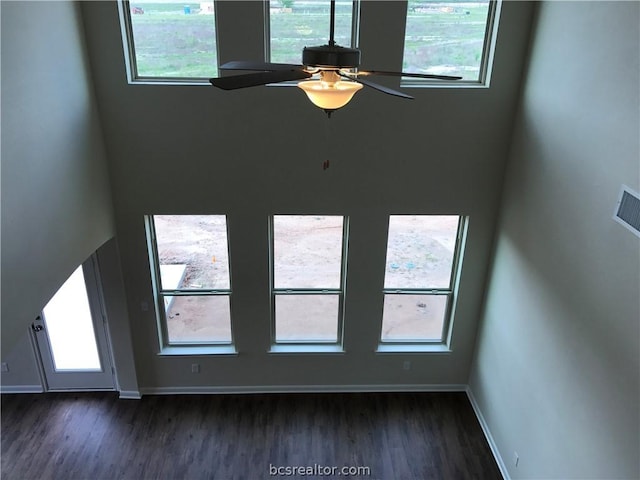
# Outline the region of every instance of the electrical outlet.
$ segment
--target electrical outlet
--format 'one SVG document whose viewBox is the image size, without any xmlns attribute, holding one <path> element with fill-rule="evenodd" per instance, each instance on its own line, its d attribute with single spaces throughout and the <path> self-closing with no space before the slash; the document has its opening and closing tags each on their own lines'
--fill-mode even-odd
<svg viewBox="0 0 640 480">
<path fill-rule="evenodd" d="M 200 373 L 200 365 L 196 363 L 195 363 L 191 365 L 191 372 L 194 373 Z"/>
<path fill-rule="evenodd" d="M 404 361 L 403 364 L 403 370 L 410 370 L 411 368 L 411 361 Z"/>
<path fill-rule="evenodd" d="M 2 362 L 0 365 L 0 371 L 3 372 L 7 372 L 9 371 L 8 364 L 6 362 Z"/>
<path fill-rule="evenodd" d="M 518 467 L 519 461 L 519 457 L 518 453 L 514 451 L 513 456 L 513 463 L 515 467 Z"/>
</svg>

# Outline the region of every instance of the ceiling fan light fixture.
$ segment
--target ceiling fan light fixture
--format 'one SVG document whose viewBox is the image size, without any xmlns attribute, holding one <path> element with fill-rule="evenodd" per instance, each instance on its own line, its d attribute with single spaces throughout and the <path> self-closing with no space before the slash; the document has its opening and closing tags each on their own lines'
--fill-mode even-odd
<svg viewBox="0 0 640 480">
<path fill-rule="evenodd" d="M 340 108 L 344 106 L 351 100 L 355 93 L 363 87 L 361 83 L 341 80 L 339 75 L 332 71 L 321 71 L 321 80 L 309 80 L 298 83 L 298 87 L 302 89 L 306 94 L 311 102 L 318 107 L 327 111 L 332 111 Z"/>
<path fill-rule="evenodd" d="M 256 61 L 230 61 L 219 66 L 220 70 L 249 70 L 251 73 L 211 78 L 210 82 L 213 86 L 226 90 L 231 90 L 311 78 L 319 72 L 320 80 L 301 81 L 298 85 L 306 94 L 312 103 L 325 111 L 329 117 L 333 111 L 345 106 L 352 98 L 356 92 L 364 86 L 392 96 L 408 99 L 414 98 L 403 92 L 379 84 L 362 77 L 372 75 L 382 75 L 399 77 L 406 76 L 416 78 L 444 80 L 459 80 L 463 77 L 456 76 L 376 70 L 366 71 L 359 70 L 361 53 L 359 49 L 342 47 L 336 44 L 334 37 L 335 23 L 335 8 L 336 0 L 330 0 L 330 18 L 329 41 L 326 45 L 304 48 L 302 64 L 277 63 Z"/>
</svg>

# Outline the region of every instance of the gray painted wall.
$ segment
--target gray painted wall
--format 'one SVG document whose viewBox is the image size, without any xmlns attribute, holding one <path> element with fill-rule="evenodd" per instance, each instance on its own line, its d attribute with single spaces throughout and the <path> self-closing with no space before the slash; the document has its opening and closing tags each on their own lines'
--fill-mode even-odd
<svg viewBox="0 0 640 480">
<path fill-rule="evenodd" d="M 2 26 L 2 194 L 2 360 L 10 363 L 10 373 L 2 376 L 2 382 L 14 385 L 40 383 L 28 361 L 15 359 L 29 344 L 26 337 L 28 327 L 51 297 L 78 265 L 115 233 L 104 145 L 89 72 L 78 5 L 71 2 L 3 2 L 1 6 Z"/>
<path fill-rule="evenodd" d="M 527 79 L 510 159 L 495 257 L 478 348 L 470 385 L 512 478 L 639 478 L 639 396 L 640 240 L 611 219 L 622 182 L 637 190 L 640 183 L 639 6 L 638 2 L 544 2 L 540 7 Z M 519 467 L 513 467 L 513 451 L 520 455 Z"/>
<path fill-rule="evenodd" d="M 412 103 L 370 91 L 361 91 L 352 104 L 328 120 L 298 89 L 265 87 L 226 93 L 206 85 L 176 86 L 127 84 L 116 5 L 110 2 L 86 2 L 83 7 L 88 43 L 110 160 L 119 244 L 140 387 L 145 391 L 221 387 L 310 385 L 331 386 L 396 385 L 464 385 L 467 381 L 496 218 L 496 214 L 530 24 L 531 4 L 507 2 L 503 8 L 491 88 L 413 89 L 416 99 Z M 235 357 L 159 357 L 154 313 L 141 311 L 141 302 L 153 303 L 143 221 L 144 214 L 181 214 L 228 214 L 232 260 L 234 332 L 240 354 Z M 269 355 L 268 237 L 267 218 L 272 213 L 321 213 L 350 215 L 351 229 L 344 355 Z M 459 213 L 471 217 L 452 343 L 453 352 L 446 355 L 375 355 L 381 316 L 386 220 L 389 213 Z M 402 2 L 364 2 L 360 45 L 368 65 L 387 67 L 400 63 L 398 44 L 403 34 Z M 241 32 L 244 20 L 241 9 L 229 8 L 228 31 Z M 221 48 L 230 59 L 253 49 L 238 40 Z M 191 374 L 191 362 L 201 363 L 201 374 Z M 413 369 L 403 372 L 401 363 L 411 357 Z M 322 161 L 331 157 L 331 169 L 322 171 Z"/>
</svg>

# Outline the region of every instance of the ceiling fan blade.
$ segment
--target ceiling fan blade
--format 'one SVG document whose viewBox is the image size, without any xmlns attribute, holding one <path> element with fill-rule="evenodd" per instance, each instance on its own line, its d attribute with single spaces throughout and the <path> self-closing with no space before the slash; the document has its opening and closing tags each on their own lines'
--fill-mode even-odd
<svg viewBox="0 0 640 480">
<path fill-rule="evenodd" d="M 244 61 L 231 61 L 223 64 L 218 67 L 222 70 L 254 70 L 259 71 L 300 70 L 306 68 L 302 65 L 264 62 Z"/>
<path fill-rule="evenodd" d="M 387 87 L 355 76 L 351 76 L 341 73 L 340 74 L 341 76 L 350 80 L 352 80 L 379 91 L 387 94 L 403 98 L 412 99 L 415 98 L 405 93 Z"/>
<path fill-rule="evenodd" d="M 311 77 L 311 74 L 302 70 L 289 70 L 287 71 L 274 71 L 260 72 L 238 75 L 224 77 L 212 78 L 209 80 L 212 85 L 225 90 L 231 90 L 244 88 L 282 82 L 286 81 L 299 80 Z"/>
<path fill-rule="evenodd" d="M 358 75 L 365 75 L 363 76 L 372 75 L 397 76 L 405 77 L 418 78 L 428 79 L 447 80 L 460 80 L 463 78 L 459 76 L 454 76 L 433 74 L 429 74 L 413 73 L 403 72 L 381 71 L 372 71 L 368 70 L 364 71 L 358 72 Z"/>
</svg>

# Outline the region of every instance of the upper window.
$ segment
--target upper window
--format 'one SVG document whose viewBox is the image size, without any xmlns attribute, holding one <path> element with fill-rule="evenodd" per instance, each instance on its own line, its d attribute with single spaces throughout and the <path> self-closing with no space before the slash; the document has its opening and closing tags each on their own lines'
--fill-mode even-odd
<svg viewBox="0 0 640 480">
<path fill-rule="evenodd" d="M 403 71 L 407 72 L 461 76 L 463 80 L 474 81 L 482 81 L 482 69 L 489 46 L 490 28 L 492 16 L 491 11 L 496 4 L 487 0 L 482 0 L 475 2 L 433 2 L 418 0 L 409 0 L 406 23 L 403 63 Z"/>
<path fill-rule="evenodd" d="M 136 80 L 175 81 L 195 80 L 205 82 L 209 78 L 218 76 L 218 45 L 224 45 L 231 55 L 233 46 L 218 36 L 217 23 L 226 21 L 223 17 L 217 18 L 214 0 L 195 3 L 184 2 L 143 0 L 121 0 L 121 15 L 131 78 Z M 453 1 L 444 3 L 435 1 L 408 0 L 402 70 L 407 72 L 458 75 L 468 82 L 483 82 L 486 77 L 497 0 L 480 0 L 476 2 Z M 257 15 L 263 15 L 266 33 L 265 60 L 273 62 L 300 64 L 304 46 L 326 45 L 329 36 L 330 4 L 329 0 L 269 0 L 265 9 L 251 9 Z M 338 45 L 356 47 L 358 42 L 358 21 L 367 22 L 367 17 L 360 18 L 358 1 L 338 0 L 336 4 L 335 39 Z M 406 86 L 426 84 L 418 79 L 404 79 Z M 429 81 L 428 85 L 443 85 Z"/>
<path fill-rule="evenodd" d="M 389 224 L 384 291 L 384 305 L 381 338 L 382 343 L 440 343 L 444 341 L 447 329 L 453 297 L 453 286 L 461 233 L 462 219 L 457 216 L 423 215 L 392 215 L 389 220 Z"/>
<path fill-rule="evenodd" d="M 270 26 L 270 62 L 299 64 L 302 60 L 303 47 L 310 46 L 326 45 L 329 38 L 330 8 L 330 2 L 326 0 L 271 0 L 269 16 Z M 336 43 L 342 46 L 351 46 L 354 28 L 353 15 L 354 1 L 336 1 L 335 31 L 334 36 Z"/>
<path fill-rule="evenodd" d="M 191 3 L 164 1 L 136 0 L 131 2 L 124 2 L 125 11 L 123 17 L 127 27 L 132 78 L 139 79 L 158 78 L 162 79 L 195 78 L 210 78 L 218 75 L 218 63 L 217 58 L 214 1 Z"/>
<path fill-rule="evenodd" d="M 222 215 L 154 215 L 147 217 L 147 227 L 160 331 L 163 346 L 222 344 L 231 344 L 232 340 L 230 303 L 231 288 L 226 217 Z"/>
<path fill-rule="evenodd" d="M 346 249 L 346 219 L 341 216 L 277 215 L 272 217 L 271 231 L 272 247 L 272 342 L 295 344 L 324 343 L 337 344 L 341 342 L 343 299 L 345 272 L 344 262 Z"/>
</svg>

